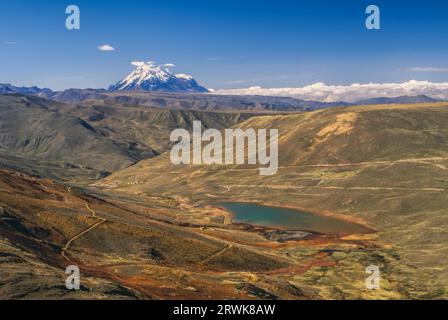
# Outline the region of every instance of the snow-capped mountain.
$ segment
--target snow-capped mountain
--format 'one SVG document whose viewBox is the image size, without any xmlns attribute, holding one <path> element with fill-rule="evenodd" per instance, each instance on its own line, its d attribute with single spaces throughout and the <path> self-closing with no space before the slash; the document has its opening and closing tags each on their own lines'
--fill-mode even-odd
<svg viewBox="0 0 448 320">
<path fill-rule="evenodd" d="M 192 76 L 184 74 L 172 74 L 169 69 L 156 65 L 152 62 L 134 62 L 131 64 L 135 66 L 135 70 L 125 78 L 109 87 L 109 91 L 136 91 L 159 92 L 208 92 L 208 89 L 199 85 Z"/>
</svg>

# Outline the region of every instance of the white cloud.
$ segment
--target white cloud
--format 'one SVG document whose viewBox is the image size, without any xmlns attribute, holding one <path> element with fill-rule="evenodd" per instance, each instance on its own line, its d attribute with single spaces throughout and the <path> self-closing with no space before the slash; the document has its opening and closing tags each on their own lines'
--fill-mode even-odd
<svg viewBox="0 0 448 320">
<path fill-rule="evenodd" d="M 145 65 L 147 64 L 143 61 L 135 61 L 131 62 L 131 65 L 136 67 L 140 67 Z"/>
<path fill-rule="evenodd" d="M 413 72 L 448 72 L 448 68 L 432 67 L 413 67 L 406 70 Z"/>
<path fill-rule="evenodd" d="M 175 66 L 175 64 L 171 63 L 167 63 L 163 65 L 163 67 L 170 68 L 174 68 Z"/>
<path fill-rule="evenodd" d="M 302 87 L 276 88 L 263 88 L 258 86 L 254 87 L 239 89 L 224 89 L 212 91 L 215 94 L 244 95 L 255 95 L 278 96 L 294 97 L 300 99 L 327 102 L 343 101 L 348 102 L 355 102 L 360 100 L 378 97 L 390 97 L 424 95 L 434 98 L 448 100 L 448 82 L 441 83 L 437 83 L 426 81 L 421 81 L 411 80 L 411 81 L 400 83 L 375 83 L 361 84 L 357 83 L 349 85 L 327 85 L 324 83 L 317 83 Z"/>
<path fill-rule="evenodd" d="M 137 68 L 142 68 L 146 70 L 157 67 L 157 65 L 155 61 L 146 61 L 148 62 L 142 61 L 133 61 L 132 60 L 131 65 Z"/>
<path fill-rule="evenodd" d="M 6 45 L 17 45 L 18 43 L 19 42 L 11 41 L 4 41 L 3 44 Z"/>
<path fill-rule="evenodd" d="M 110 45 L 106 44 L 100 46 L 99 45 L 98 50 L 103 51 L 115 51 L 115 48 Z"/>
</svg>

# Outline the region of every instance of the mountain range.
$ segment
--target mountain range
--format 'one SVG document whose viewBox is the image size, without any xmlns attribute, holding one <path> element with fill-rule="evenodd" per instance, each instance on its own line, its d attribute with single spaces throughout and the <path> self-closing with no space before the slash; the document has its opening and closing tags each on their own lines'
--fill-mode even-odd
<svg viewBox="0 0 448 320">
<path fill-rule="evenodd" d="M 36 86 L 28 87 L 18 87 L 8 83 L 4 84 L 0 83 L 0 94 L 5 94 L 18 93 L 26 95 L 33 95 L 45 97 L 50 97 L 52 96 L 54 92 L 50 89 L 46 88 L 40 88 Z"/>
<path fill-rule="evenodd" d="M 106 103 L 117 102 L 123 104 L 162 108 L 208 110 L 245 110 L 268 111 L 309 111 L 338 106 L 385 104 L 392 104 L 427 103 L 441 101 L 425 95 L 390 97 L 384 97 L 380 96 L 351 103 L 342 101 L 330 102 L 312 101 L 289 97 L 253 95 L 227 95 L 215 94 L 199 84 L 192 76 L 185 74 L 173 74 L 168 67 L 156 65 L 152 62 L 135 61 L 131 64 L 135 67 L 132 72 L 121 80 L 113 84 L 107 89 L 69 89 L 62 91 L 53 91 L 47 88 L 40 88 L 36 86 L 28 87 L 20 87 L 9 84 L 0 84 L 0 94 L 6 94 L 17 93 L 30 96 L 35 96 L 59 102 L 70 103 L 78 103 L 92 100 Z"/>
<path fill-rule="evenodd" d="M 390 97 L 378 97 L 362 100 L 352 103 L 341 101 L 332 102 L 310 101 L 291 97 L 248 95 L 228 95 L 214 94 L 204 87 L 198 84 L 192 76 L 185 74 L 173 74 L 167 67 L 156 65 L 152 62 L 140 62 L 131 63 L 136 68 L 123 79 L 113 84 L 107 89 L 69 89 L 62 91 L 53 91 L 47 88 L 31 87 L 20 87 L 9 84 L 0 84 L 0 94 L 7 94 L 16 93 L 35 96 L 59 102 L 70 103 L 77 103 L 91 100 L 102 101 L 106 103 L 117 102 L 124 104 L 163 108 L 210 110 L 245 110 L 268 111 L 308 111 L 338 106 L 384 104 L 421 103 L 428 103 L 441 101 L 425 95 Z"/>
<path fill-rule="evenodd" d="M 117 103 L 162 108 L 209 110 L 245 110 L 268 111 L 308 111 L 340 106 L 384 104 L 419 103 L 424 103 L 441 101 L 424 95 L 410 96 L 402 96 L 393 98 L 381 97 L 359 101 L 355 103 L 341 102 L 324 102 L 304 100 L 290 97 L 247 95 L 220 95 L 204 92 L 180 91 L 173 92 L 167 91 L 145 91 L 136 87 L 136 83 L 132 84 L 123 80 L 113 85 L 108 89 L 69 89 L 62 91 L 53 91 L 47 88 L 31 87 L 20 87 L 9 84 L 0 84 L 0 94 L 9 94 L 16 93 L 31 96 L 35 96 L 59 102 L 70 103 L 77 103 L 89 101 L 102 101 L 106 103 Z M 125 90 L 117 89 L 122 86 L 129 88 Z M 196 83 L 193 78 L 189 85 Z M 146 86 L 145 82 L 140 82 L 141 85 Z"/>
<path fill-rule="evenodd" d="M 358 101 L 356 104 L 361 105 L 365 105 L 388 104 L 404 104 L 423 103 L 427 103 L 440 102 L 440 100 L 432 98 L 426 95 L 418 95 L 414 96 L 402 96 L 393 98 L 387 97 L 381 97 L 363 100 Z"/>
</svg>

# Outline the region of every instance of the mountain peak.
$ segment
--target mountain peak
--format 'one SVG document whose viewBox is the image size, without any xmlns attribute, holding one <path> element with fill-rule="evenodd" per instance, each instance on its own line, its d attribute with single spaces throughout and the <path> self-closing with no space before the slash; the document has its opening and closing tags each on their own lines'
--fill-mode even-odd
<svg viewBox="0 0 448 320">
<path fill-rule="evenodd" d="M 157 65 L 153 62 L 135 61 L 131 63 L 135 68 L 129 75 L 122 80 L 112 85 L 109 89 L 111 91 L 137 91 L 160 92 L 208 92 L 208 90 L 198 84 L 192 76 L 185 74 L 178 74 L 174 75 L 169 69 L 162 66 Z"/>
</svg>

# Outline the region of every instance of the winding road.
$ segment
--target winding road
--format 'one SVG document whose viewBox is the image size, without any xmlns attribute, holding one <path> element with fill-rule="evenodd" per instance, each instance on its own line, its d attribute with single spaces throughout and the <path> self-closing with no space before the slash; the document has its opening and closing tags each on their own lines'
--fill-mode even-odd
<svg viewBox="0 0 448 320">
<path fill-rule="evenodd" d="M 70 261 L 71 260 L 67 257 L 66 253 L 70 246 L 73 242 L 94 229 L 107 221 L 106 219 L 97 217 L 95 211 L 91 208 L 87 202 L 84 202 L 84 205 L 89 212 L 91 213 L 91 217 L 94 218 L 99 219 L 99 221 L 89 227 L 73 237 L 67 241 L 67 242 L 61 251 L 61 255 L 68 261 Z"/>
<path fill-rule="evenodd" d="M 218 256 L 223 254 L 233 248 L 233 245 L 231 244 L 227 244 L 226 247 L 215 253 L 204 260 L 198 263 L 198 265 L 203 265 L 205 264 L 214 258 Z"/>
</svg>

